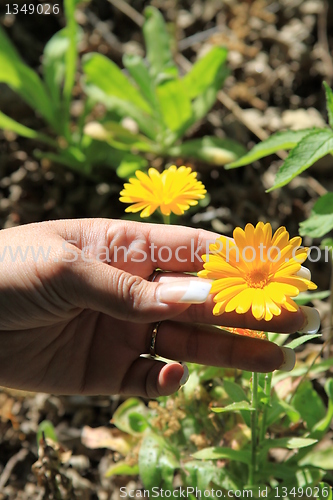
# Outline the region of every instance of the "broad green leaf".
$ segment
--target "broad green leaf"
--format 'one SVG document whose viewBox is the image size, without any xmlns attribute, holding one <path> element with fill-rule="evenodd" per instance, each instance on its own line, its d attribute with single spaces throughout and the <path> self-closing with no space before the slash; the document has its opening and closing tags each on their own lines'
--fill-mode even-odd
<svg viewBox="0 0 333 500">
<path fill-rule="evenodd" d="M 156 79 L 162 79 L 164 74 L 166 78 L 173 78 L 177 77 L 178 72 L 173 60 L 172 54 L 170 46 L 171 42 L 170 36 L 167 30 L 166 24 L 162 15 L 159 10 L 152 6 L 148 6 L 145 10 L 144 14 L 146 19 L 143 28 L 143 33 L 145 41 L 147 58 L 150 64 L 150 74 Z"/>
<path fill-rule="evenodd" d="M 332 90 L 325 81 L 323 84 L 325 89 L 326 99 L 326 103 L 328 116 L 328 120 L 331 128 L 333 129 L 333 94 Z"/>
<path fill-rule="evenodd" d="M 92 170 L 91 164 L 85 160 L 84 154 L 78 148 L 72 147 L 65 150 L 60 151 L 59 153 L 45 152 L 34 150 L 34 156 L 39 159 L 45 158 L 56 164 L 63 165 L 73 170 L 82 175 L 90 177 Z M 80 159 L 80 156 L 83 156 L 83 159 Z"/>
<path fill-rule="evenodd" d="M 229 70 L 223 64 L 216 73 L 214 79 L 208 87 L 200 94 L 196 97 L 192 103 L 193 119 L 192 124 L 205 117 L 212 107 L 216 101 L 218 93 L 222 86 L 226 78 L 229 74 Z"/>
<path fill-rule="evenodd" d="M 234 450 L 229 448 L 223 447 L 210 447 L 201 450 L 192 454 L 193 458 L 204 460 L 209 460 L 228 459 L 247 464 L 249 465 L 251 462 L 251 456 L 249 451 L 245 450 Z"/>
<path fill-rule="evenodd" d="M 250 403 L 249 403 L 245 401 L 243 401 L 239 402 L 233 403 L 224 407 L 212 407 L 211 409 L 214 413 L 218 413 L 229 412 L 244 410 L 242 411 L 255 411 L 255 408 L 251 407 Z"/>
<path fill-rule="evenodd" d="M 146 418 L 141 414 L 136 412 L 131 412 L 133 413 L 130 413 L 128 418 L 129 424 L 132 430 L 137 433 L 142 433 L 147 427 L 148 426 Z"/>
<path fill-rule="evenodd" d="M 159 130 L 158 122 L 149 115 L 144 113 L 141 109 L 129 101 L 112 96 L 106 94 L 102 89 L 95 85 L 88 84 L 84 86 L 87 94 L 94 103 L 101 102 L 109 110 L 116 114 L 119 118 L 130 117 L 137 123 L 141 131 L 151 139 L 155 139 L 156 136 Z"/>
<path fill-rule="evenodd" d="M 164 122 L 171 131 L 176 131 L 184 127 L 188 123 L 192 116 L 192 112 L 191 103 L 181 80 L 177 79 L 173 80 L 169 80 L 162 83 L 156 88 L 157 96 L 159 103 L 162 116 Z"/>
<path fill-rule="evenodd" d="M 153 83 L 148 70 L 143 60 L 140 56 L 136 55 L 125 54 L 123 57 L 123 63 L 138 86 L 142 94 L 150 105 L 155 112 L 158 105 L 156 94 Z"/>
<path fill-rule="evenodd" d="M 205 55 L 196 62 L 188 73 L 182 79 L 183 83 L 186 88 L 188 96 L 192 99 L 196 98 L 214 84 L 216 77 L 219 73 L 221 68 L 226 62 L 227 54 L 228 52 L 226 48 L 217 46 L 213 48 Z"/>
<path fill-rule="evenodd" d="M 61 88 L 65 73 L 65 55 L 69 46 L 69 40 L 66 28 L 64 28 L 56 33 L 48 42 L 44 48 L 42 64 L 44 80 L 53 101 L 59 103 L 60 100 Z"/>
<path fill-rule="evenodd" d="M 330 296 L 331 291 L 327 290 L 326 291 L 314 292 L 302 292 L 296 297 L 292 299 L 299 305 L 305 305 L 314 300 L 321 300 L 325 299 Z M 332 244 L 332 249 L 333 247 L 333 242 Z"/>
<path fill-rule="evenodd" d="M 0 26 L 0 82 L 6 83 L 24 99 L 32 108 L 40 113 L 49 123 L 54 124 L 53 109 L 52 103 L 48 96 L 44 85 L 37 74 L 24 63 L 2 28 Z"/>
<path fill-rule="evenodd" d="M 177 458 L 170 450 L 164 447 L 159 459 L 159 466 L 161 470 L 161 474 L 164 488 L 167 489 L 172 490 L 175 470 L 179 468 L 180 466 L 179 460 Z"/>
<path fill-rule="evenodd" d="M 251 151 L 238 160 L 226 165 L 225 169 L 230 169 L 247 165 L 257 160 L 281 150 L 288 150 L 293 148 L 306 136 L 315 131 L 322 130 L 320 129 L 313 128 L 311 129 L 306 129 L 294 131 L 288 130 L 289 131 L 278 132 L 272 135 L 267 139 L 253 147 Z"/>
<path fill-rule="evenodd" d="M 322 420 L 318 421 L 312 429 L 311 436 L 317 439 L 321 439 L 326 432 L 329 428 L 331 424 L 333 416 L 333 379 L 328 379 L 325 384 L 325 391 L 328 397 L 328 407 L 326 415 Z"/>
<path fill-rule="evenodd" d="M 223 382 L 223 386 L 228 395 L 234 402 L 247 401 L 248 401 L 248 399 L 244 391 L 239 384 L 235 383 L 226 379 Z"/>
<path fill-rule="evenodd" d="M 89 53 L 84 56 L 82 60 L 83 70 L 85 74 L 87 84 L 93 85 L 97 87 L 101 90 L 108 96 L 120 99 L 134 105 L 146 113 L 151 114 L 151 108 L 145 100 L 113 61 L 102 55 L 97 53 Z"/>
<path fill-rule="evenodd" d="M 112 422 L 117 428 L 123 431 L 133 435 L 137 435 L 141 433 L 141 430 L 134 430 L 131 424 L 130 417 L 132 413 L 139 414 L 144 416 L 147 412 L 147 408 L 142 401 L 136 398 L 129 398 L 117 408 L 113 415 Z"/>
<path fill-rule="evenodd" d="M 48 438 L 55 442 L 58 442 L 58 440 L 55 429 L 51 421 L 47 420 L 44 420 L 39 424 L 37 434 L 36 440 L 37 438 L 37 446 L 39 447 L 40 440 L 41 440 L 43 436 L 43 434 L 45 438 Z"/>
<path fill-rule="evenodd" d="M 321 334 L 312 334 L 310 335 L 304 335 L 294 340 L 287 344 L 285 345 L 289 348 L 294 349 L 299 346 L 315 338 L 321 337 Z"/>
<path fill-rule="evenodd" d="M 221 139 L 209 136 L 205 136 L 202 138 L 185 141 L 182 145 L 172 147 L 168 149 L 168 154 L 172 156 L 178 156 L 199 159 L 215 165 L 224 165 L 228 162 L 244 153 L 244 149 L 242 145 L 230 139 Z"/>
<path fill-rule="evenodd" d="M 151 488 L 160 486 L 162 478 L 162 472 L 159 464 L 159 460 L 165 446 L 165 442 L 163 438 L 154 434 L 149 434 L 144 438 L 139 451 L 139 469 L 140 477 L 143 483 L 144 487 L 149 489 Z"/>
<path fill-rule="evenodd" d="M 298 388 L 293 398 L 292 402 L 295 409 L 300 413 L 302 420 L 306 422 L 308 429 L 312 429 L 320 419 L 322 419 L 326 414 L 325 406 L 322 400 L 318 394 L 314 389 L 310 381 L 305 380 Z"/>
<path fill-rule="evenodd" d="M 310 217 L 305 221 L 300 224 L 300 233 L 302 236 L 306 235 L 310 236 L 314 238 L 321 237 L 330 231 L 333 227 L 333 193 L 331 191 L 320 197 L 313 207 Z"/>
<path fill-rule="evenodd" d="M 333 470 L 333 447 L 328 448 L 323 450 L 319 450 L 313 451 L 307 454 L 299 463 L 302 466 L 308 465 L 320 468 L 326 470 Z"/>
<path fill-rule="evenodd" d="M 265 441 L 262 447 L 264 450 L 268 450 L 274 448 L 299 449 L 314 445 L 319 440 L 311 438 L 291 437 L 284 437 L 286 438 L 270 439 Z"/>
<path fill-rule="evenodd" d="M 53 140 L 47 136 L 25 126 L 17 122 L 6 115 L 0 111 L 0 128 L 4 130 L 8 130 L 12 131 L 21 136 L 32 139 L 35 139 L 48 144 L 56 147 L 57 143 Z"/>
<path fill-rule="evenodd" d="M 298 175 L 315 163 L 315 162 L 329 153 L 333 150 L 333 131 L 328 129 L 316 129 L 303 138 L 293 150 L 289 154 L 283 165 L 280 168 L 277 173 L 274 185 L 267 192 L 285 185 Z"/>
<path fill-rule="evenodd" d="M 105 474 L 105 477 L 110 477 L 116 475 L 138 475 L 139 473 L 139 467 L 137 464 L 133 466 L 131 466 L 127 463 L 124 461 L 120 461 L 110 466 L 112 467 L 109 467 Z"/>
<path fill-rule="evenodd" d="M 128 177 L 134 175 L 137 170 L 142 170 L 148 166 L 148 161 L 140 157 L 128 154 L 124 156 L 116 170 L 117 175 L 122 179 L 128 179 Z"/>
</svg>

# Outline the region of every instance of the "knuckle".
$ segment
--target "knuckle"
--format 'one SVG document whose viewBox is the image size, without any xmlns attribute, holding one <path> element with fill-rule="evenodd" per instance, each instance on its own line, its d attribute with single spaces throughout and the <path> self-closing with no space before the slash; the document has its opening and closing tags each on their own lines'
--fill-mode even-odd
<svg viewBox="0 0 333 500">
<path fill-rule="evenodd" d="M 124 302 L 130 304 L 130 307 L 136 309 L 142 303 L 143 297 L 143 278 L 137 276 L 129 275 L 125 273 L 121 275 L 118 285 L 119 292 L 123 298 Z"/>
</svg>

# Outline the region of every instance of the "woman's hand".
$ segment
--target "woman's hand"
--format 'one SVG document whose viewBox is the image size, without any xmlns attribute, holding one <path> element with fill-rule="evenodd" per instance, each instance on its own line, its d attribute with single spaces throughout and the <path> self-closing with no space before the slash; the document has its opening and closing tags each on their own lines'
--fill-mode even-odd
<svg viewBox="0 0 333 500">
<path fill-rule="evenodd" d="M 220 235 L 214 233 L 178 226 L 166 226 L 117 220 L 87 219 L 44 222 L 0 231 L 0 385 L 28 390 L 65 394 L 132 394 L 150 397 L 170 394 L 178 389 L 185 369 L 178 363 L 165 364 L 155 359 L 140 356 L 149 353 L 152 331 L 156 322 L 161 321 L 155 347 L 158 355 L 171 359 L 264 372 L 279 368 L 285 364 L 285 351 L 273 343 L 231 334 L 211 326 L 211 324 L 281 332 L 312 331 L 319 327 L 319 314 L 311 308 L 302 308 L 296 313 L 283 312 L 269 322 L 258 322 L 249 314 L 226 313 L 215 318 L 212 313 L 212 298 L 209 294 L 209 282 L 182 273 L 195 273 L 202 268 L 201 255 L 208 252 L 208 245 Z M 173 274 L 153 274 L 156 268 Z M 153 275 L 157 279 L 149 281 Z"/>
</svg>

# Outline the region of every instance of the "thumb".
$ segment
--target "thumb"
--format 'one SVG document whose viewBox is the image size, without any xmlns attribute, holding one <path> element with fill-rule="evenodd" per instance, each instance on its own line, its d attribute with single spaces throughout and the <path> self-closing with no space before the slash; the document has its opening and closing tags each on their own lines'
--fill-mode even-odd
<svg viewBox="0 0 333 500">
<path fill-rule="evenodd" d="M 145 322 L 152 322 L 165 320 L 176 316 L 185 310 L 191 305 L 205 302 L 211 289 L 211 282 L 194 277 L 190 279 L 176 279 L 172 281 L 156 283 L 144 279 L 113 267 L 98 260 L 90 264 L 85 263 L 78 266 L 72 276 L 73 295 L 76 306 L 87 308 L 102 312 L 118 319 Z"/>
</svg>

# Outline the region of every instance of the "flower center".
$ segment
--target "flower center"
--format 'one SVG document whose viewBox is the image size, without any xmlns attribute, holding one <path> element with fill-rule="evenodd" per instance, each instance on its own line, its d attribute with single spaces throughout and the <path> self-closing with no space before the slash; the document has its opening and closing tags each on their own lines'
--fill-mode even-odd
<svg viewBox="0 0 333 500">
<path fill-rule="evenodd" d="M 268 273 L 262 270 L 255 269 L 247 274 L 245 279 L 250 287 L 255 288 L 263 288 L 267 285 L 268 281 Z"/>
</svg>

